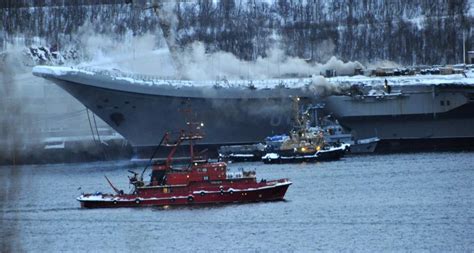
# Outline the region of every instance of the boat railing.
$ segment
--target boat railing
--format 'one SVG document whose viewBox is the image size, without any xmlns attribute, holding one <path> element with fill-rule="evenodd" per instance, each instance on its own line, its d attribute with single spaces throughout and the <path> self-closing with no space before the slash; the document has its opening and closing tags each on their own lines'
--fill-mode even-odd
<svg viewBox="0 0 474 253">
<path fill-rule="evenodd" d="M 368 144 L 374 142 L 378 142 L 380 139 L 377 137 L 370 137 L 372 138 L 360 139 L 355 142 L 358 144 Z"/>
<path fill-rule="evenodd" d="M 374 99 L 379 100 L 384 99 L 396 99 L 401 98 L 406 96 L 408 95 L 403 92 L 399 91 L 397 92 L 387 93 L 385 92 L 369 94 L 359 95 L 352 96 L 353 99 L 362 101 L 366 99 Z"/>
<path fill-rule="evenodd" d="M 102 75 L 109 76 L 113 78 L 130 78 L 134 80 L 146 81 L 151 82 L 155 81 L 172 80 L 180 80 L 175 77 L 169 76 L 163 76 L 155 75 L 141 74 L 124 72 L 120 70 L 116 69 L 111 70 L 98 68 L 90 67 L 80 67 L 79 69 L 95 73 Z"/>
<path fill-rule="evenodd" d="M 222 87 L 229 88 L 244 88 L 252 90 L 259 88 L 283 88 L 300 87 L 309 85 L 312 79 L 283 79 L 279 78 L 275 79 L 260 79 L 262 80 L 242 79 L 229 80 L 226 78 L 222 78 L 218 77 L 214 80 L 207 80 L 199 81 L 199 85 L 205 84 L 210 87 L 218 89 Z M 185 83 L 192 86 L 196 81 L 170 76 L 164 76 L 124 72 L 118 69 L 111 69 L 113 70 L 91 67 L 78 67 L 77 69 L 98 74 L 116 79 L 128 79 L 140 82 L 145 82 L 155 84 L 155 83 L 160 84 L 167 83 L 171 85 L 182 83 Z"/>
<path fill-rule="evenodd" d="M 229 179 L 249 178 L 255 178 L 256 176 L 256 172 L 254 171 L 248 171 L 240 170 L 242 171 L 231 172 L 227 171 L 226 174 L 226 178 Z"/>
</svg>

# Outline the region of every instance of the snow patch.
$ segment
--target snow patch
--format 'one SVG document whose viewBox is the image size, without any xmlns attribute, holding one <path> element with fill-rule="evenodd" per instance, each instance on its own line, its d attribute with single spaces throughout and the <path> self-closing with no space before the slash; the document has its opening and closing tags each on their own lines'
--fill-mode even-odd
<svg viewBox="0 0 474 253">
<path fill-rule="evenodd" d="M 34 75 L 44 77 L 53 76 L 57 77 L 71 74 L 75 74 L 80 73 L 90 75 L 95 75 L 95 73 L 91 71 L 87 71 L 87 70 L 70 67 L 56 66 L 35 66 L 32 71 Z"/>
<path fill-rule="evenodd" d="M 470 85 L 474 85 L 474 75 L 450 74 L 452 75 L 425 75 L 403 76 L 377 77 L 358 76 L 348 77 L 338 77 L 328 78 L 328 81 L 336 85 L 341 85 L 346 83 L 355 84 L 361 84 L 369 86 L 378 86 L 383 85 L 385 80 L 387 80 L 389 85 L 442 85 L 447 84 Z"/>
</svg>

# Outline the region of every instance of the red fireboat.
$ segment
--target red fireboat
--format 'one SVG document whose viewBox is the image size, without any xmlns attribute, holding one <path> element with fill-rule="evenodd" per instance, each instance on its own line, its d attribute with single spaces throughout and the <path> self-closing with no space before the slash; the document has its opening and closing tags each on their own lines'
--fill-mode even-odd
<svg viewBox="0 0 474 253">
<path fill-rule="evenodd" d="M 159 146 L 164 142 L 166 146 L 173 146 L 165 162 L 153 165 L 149 183 L 143 180 L 143 174 L 149 166 L 146 166 L 140 176 L 132 170 L 133 176 L 129 176 L 129 181 L 132 186 L 132 191 L 128 194 L 116 188 L 106 176 L 107 181 L 114 190 L 116 194 L 104 194 L 100 193 L 90 194 L 83 194 L 77 198 L 83 208 L 141 207 L 150 206 L 183 205 L 229 203 L 237 203 L 282 200 L 291 183 L 288 179 L 264 180 L 257 181 L 255 171 L 248 171 L 228 172 L 226 162 L 210 162 L 194 156 L 193 142 L 203 138 L 198 132 L 190 132 L 181 131 L 176 142 L 169 144 L 170 134 L 165 134 Z M 190 157 L 187 163 L 174 166 L 173 157 L 178 147 L 185 141 L 189 141 L 190 151 Z"/>
</svg>

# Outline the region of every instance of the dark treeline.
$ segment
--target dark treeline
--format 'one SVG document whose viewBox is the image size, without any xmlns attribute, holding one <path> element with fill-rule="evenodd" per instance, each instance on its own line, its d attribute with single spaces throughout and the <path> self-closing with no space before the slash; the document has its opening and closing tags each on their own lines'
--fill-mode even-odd
<svg viewBox="0 0 474 253">
<path fill-rule="evenodd" d="M 266 54 L 277 42 L 290 55 L 316 61 L 325 61 L 331 54 L 345 60 L 358 60 L 362 62 L 368 62 L 376 60 L 389 60 L 404 64 L 445 64 L 462 62 L 463 35 L 466 40 L 467 49 L 474 49 L 471 30 L 474 20 L 469 14 L 470 4 L 468 0 L 305 0 L 276 0 L 271 2 L 254 0 L 227 0 L 218 2 L 210 0 L 184 1 L 176 1 L 175 13 L 177 18 L 176 33 L 177 45 L 184 46 L 195 41 L 204 41 L 209 51 L 220 50 L 231 52 L 243 59 L 249 60 Z M 131 30 L 135 35 L 158 32 L 159 24 L 156 12 L 147 8 L 147 1 L 80 0 L 72 1 L 48 0 L 20 1 L 6 0 L 0 10 L 2 28 L 0 30 L 0 47 L 22 35 L 26 44 L 33 43 L 35 37 L 43 38 L 51 45 L 63 46 L 73 44 L 77 38 L 78 29 L 87 22 L 98 33 L 111 34 L 119 38 Z"/>
<path fill-rule="evenodd" d="M 40 7 L 63 6 L 69 6 L 88 5 L 92 5 L 115 4 L 131 4 L 135 1 L 131 0 L 2 0 L 0 3 L 0 8 L 12 8 L 35 7 Z M 142 0 L 139 2 L 143 2 L 146 0 Z"/>
</svg>

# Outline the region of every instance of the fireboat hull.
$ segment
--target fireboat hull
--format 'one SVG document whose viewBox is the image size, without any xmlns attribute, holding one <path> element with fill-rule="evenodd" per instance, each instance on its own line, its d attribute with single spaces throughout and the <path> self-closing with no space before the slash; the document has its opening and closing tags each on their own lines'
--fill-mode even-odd
<svg viewBox="0 0 474 253">
<path fill-rule="evenodd" d="M 271 201 L 283 200 L 288 188 L 292 183 L 289 181 L 283 181 L 279 180 L 273 184 L 254 188 L 240 189 L 214 190 L 210 191 L 202 190 L 191 191 L 186 195 L 158 195 L 151 197 L 141 197 L 138 195 L 124 194 L 126 195 L 118 195 L 100 194 L 94 195 L 86 194 L 76 198 L 81 204 L 81 208 L 108 208 L 131 207 L 169 206 L 172 205 L 190 205 L 213 204 L 240 203 Z"/>
</svg>

